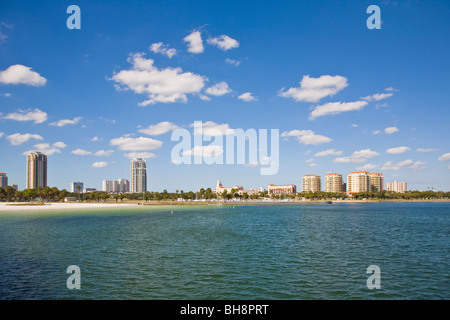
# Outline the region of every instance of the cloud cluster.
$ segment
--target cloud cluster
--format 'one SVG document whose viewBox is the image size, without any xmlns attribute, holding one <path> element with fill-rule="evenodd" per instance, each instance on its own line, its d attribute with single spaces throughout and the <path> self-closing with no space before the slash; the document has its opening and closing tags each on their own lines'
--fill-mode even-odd
<svg viewBox="0 0 450 320">
<path fill-rule="evenodd" d="M 23 152 L 23 155 L 27 155 L 30 153 L 36 152 L 40 152 L 47 155 L 51 155 L 55 153 L 61 153 L 61 149 L 62 149 L 68 146 L 63 142 L 56 142 L 51 145 L 48 143 L 44 143 L 34 144 L 33 149 Z"/>
<path fill-rule="evenodd" d="M 245 92 L 247 93 L 244 93 L 238 96 L 238 99 L 242 100 L 246 102 L 257 101 L 257 98 L 252 95 L 253 94 L 249 92 Z"/>
<path fill-rule="evenodd" d="M 201 36 L 201 32 L 197 30 L 195 30 L 190 34 L 183 39 L 184 41 L 188 43 L 188 52 L 194 53 L 197 54 L 201 53 L 204 51 L 203 42 Z"/>
<path fill-rule="evenodd" d="M 38 73 L 31 70 L 33 68 L 17 64 L 9 67 L 5 70 L 0 72 L 0 83 L 7 84 L 22 84 L 34 86 L 41 86 L 45 85 L 47 80 Z"/>
<path fill-rule="evenodd" d="M 335 115 L 344 112 L 361 110 L 365 106 L 369 103 L 365 101 L 357 101 L 355 102 L 337 102 L 327 103 L 322 105 L 316 106 L 309 116 L 309 120 L 313 120 L 318 117 L 329 115 Z"/>
<path fill-rule="evenodd" d="M 168 48 L 168 45 L 163 44 L 162 42 L 157 42 L 159 43 L 152 43 L 154 44 L 150 45 L 149 50 L 155 53 L 159 53 L 168 57 L 168 58 L 172 58 L 177 53 L 176 49 L 172 48 Z"/>
<path fill-rule="evenodd" d="M 207 39 L 207 43 L 211 45 L 213 45 L 225 51 L 229 50 L 233 48 L 238 48 L 240 43 L 236 40 L 226 35 L 220 35 L 222 36 Z"/>
<path fill-rule="evenodd" d="M 19 110 L 18 112 L 10 113 L 3 117 L 1 118 L 4 119 L 19 121 L 34 121 L 35 124 L 44 123 L 47 119 L 47 113 L 42 111 L 39 109 L 35 108 L 34 110 Z"/>
<path fill-rule="evenodd" d="M 233 90 L 231 90 L 226 82 L 221 82 L 214 85 L 215 86 L 208 87 L 205 91 L 206 94 L 216 96 L 221 96 L 231 92 Z"/>
<path fill-rule="evenodd" d="M 110 145 L 117 146 L 119 150 L 128 151 L 145 151 L 157 149 L 161 147 L 163 143 L 161 141 L 149 138 L 143 137 L 134 138 L 127 136 L 121 136 L 123 137 L 115 138 L 110 140 Z"/>
<path fill-rule="evenodd" d="M 6 138 L 11 144 L 12 145 L 16 146 L 24 143 L 31 139 L 39 140 L 43 140 L 43 137 L 37 134 L 32 134 L 28 133 L 24 134 L 17 133 L 10 135 L 6 136 Z"/>
<path fill-rule="evenodd" d="M 193 123 L 189 126 L 194 128 L 194 134 L 196 135 L 211 136 L 221 136 L 230 134 L 234 134 L 235 130 L 230 128 L 231 127 L 227 124 L 218 124 L 212 121 L 200 122 L 202 121 L 197 121 Z"/>
<path fill-rule="evenodd" d="M 315 154 L 316 157 L 320 157 L 332 155 L 340 155 L 344 152 L 340 151 L 338 151 L 334 149 L 330 149 L 326 150 L 319 152 Z"/>
<path fill-rule="evenodd" d="M 300 83 L 300 87 L 293 87 L 284 92 L 284 88 L 279 91 L 279 96 L 287 98 L 292 98 L 298 102 L 302 101 L 309 102 L 317 102 L 321 99 L 325 97 L 334 95 L 348 86 L 347 78 L 342 76 L 337 76 L 323 75 L 317 78 L 309 77 L 311 76 L 307 75 L 302 78 Z"/>
<path fill-rule="evenodd" d="M 379 153 L 370 149 L 361 149 L 363 150 L 355 151 L 351 156 L 343 157 L 339 157 L 334 159 L 333 162 L 338 163 L 361 163 L 367 161 L 367 159 L 374 157 L 379 155 Z"/>
<path fill-rule="evenodd" d="M 138 130 L 141 134 L 142 133 L 149 135 L 161 135 L 170 131 L 172 131 L 178 128 L 179 127 L 175 124 L 167 121 L 163 121 L 155 125 L 151 125 L 146 128 Z"/>
<path fill-rule="evenodd" d="M 56 122 L 53 122 L 48 125 L 54 126 L 61 127 L 62 127 L 66 125 L 74 125 L 78 123 L 82 118 L 83 117 L 75 117 L 75 118 L 71 120 L 72 119 L 63 119 Z"/>
<path fill-rule="evenodd" d="M 314 131 L 310 130 L 294 130 L 287 132 L 283 132 L 280 137 L 296 137 L 299 142 L 299 143 L 307 145 L 315 145 L 332 142 L 331 138 L 321 135 L 317 135 Z"/>
<path fill-rule="evenodd" d="M 139 106 L 145 106 L 157 103 L 187 102 L 187 94 L 192 94 L 199 93 L 203 88 L 207 80 L 205 77 L 189 72 L 185 72 L 180 68 L 174 68 L 168 67 L 164 69 L 159 69 L 153 65 L 154 61 L 151 59 L 145 59 L 143 53 L 137 53 L 128 58 L 128 62 L 133 66 L 127 70 L 122 70 L 114 74 L 112 78 L 118 89 L 123 88 L 126 90 L 131 90 L 138 94 L 147 94 L 149 99 L 140 103 Z"/>
<path fill-rule="evenodd" d="M 414 162 L 412 160 L 408 159 L 397 163 L 394 163 L 391 161 L 386 162 L 381 169 L 386 171 L 391 170 L 396 170 L 409 169 L 415 171 L 421 171 L 427 168 L 425 167 L 426 162 L 422 161 L 418 161 Z"/>
<path fill-rule="evenodd" d="M 385 151 L 390 154 L 401 154 L 411 150 L 410 148 L 405 146 L 400 146 L 402 147 L 390 148 Z"/>
</svg>

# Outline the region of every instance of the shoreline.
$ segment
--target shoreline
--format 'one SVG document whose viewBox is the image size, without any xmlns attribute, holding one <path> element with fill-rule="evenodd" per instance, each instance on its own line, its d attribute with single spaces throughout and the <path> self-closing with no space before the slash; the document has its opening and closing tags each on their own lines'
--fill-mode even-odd
<svg viewBox="0 0 450 320">
<path fill-rule="evenodd" d="M 281 201 L 283 200 L 269 201 L 254 200 L 246 201 L 146 201 L 104 202 L 97 202 L 93 203 L 87 202 L 68 202 L 31 203 L 27 202 L 0 202 L 0 212 L 25 211 L 76 210 L 115 208 L 139 208 L 159 206 L 221 206 L 234 206 L 257 205 L 301 205 L 328 204 L 351 203 L 403 203 L 407 202 L 418 203 L 443 202 L 450 202 L 450 199 L 431 199 L 409 200 L 395 199 L 393 200 L 328 200 L 306 201 L 299 200 L 293 201 Z"/>
</svg>

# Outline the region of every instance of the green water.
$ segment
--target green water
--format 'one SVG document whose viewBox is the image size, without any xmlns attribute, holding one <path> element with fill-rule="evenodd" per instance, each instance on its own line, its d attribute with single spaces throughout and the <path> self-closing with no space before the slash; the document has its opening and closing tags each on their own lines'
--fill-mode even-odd
<svg viewBox="0 0 450 320">
<path fill-rule="evenodd" d="M 38 212 L 1 214 L 0 219 L 0 299 L 294 299 L 450 299 L 450 245 L 449 241 L 450 221 L 450 203 L 379 203 L 343 204 L 242 206 L 160 207 L 70 212 Z M 69 275 L 65 271 L 70 264 L 81 268 L 81 290 L 69 290 L 65 284 Z M 368 265 L 378 265 L 381 271 L 381 289 L 368 290 L 366 283 L 369 276 L 366 272 Z"/>
</svg>

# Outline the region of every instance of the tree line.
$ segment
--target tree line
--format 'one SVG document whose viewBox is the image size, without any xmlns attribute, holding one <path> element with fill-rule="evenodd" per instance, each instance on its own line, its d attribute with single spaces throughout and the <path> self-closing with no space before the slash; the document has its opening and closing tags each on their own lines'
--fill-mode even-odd
<svg viewBox="0 0 450 320">
<path fill-rule="evenodd" d="M 281 200 L 289 199 L 296 200 L 306 199 L 309 200 L 328 200 L 345 199 L 349 197 L 344 193 L 318 192 L 303 192 L 287 195 L 283 194 L 269 196 L 267 191 L 261 191 L 250 195 L 247 193 L 240 194 L 237 189 L 232 189 L 228 193 L 225 189 L 222 194 L 217 194 L 210 188 L 202 188 L 196 192 L 190 191 L 176 190 L 176 192 L 168 192 L 166 189 L 161 192 L 129 193 L 114 194 L 103 191 L 96 191 L 85 193 L 73 192 L 69 192 L 65 189 L 60 190 L 56 187 L 41 187 L 34 189 L 27 189 L 19 191 L 15 190 L 11 185 L 5 188 L 0 188 L 0 201 L 17 202 L 42 201 L 47 202 L 63 201 L 67 197 L 71 197 L 79 201 L 84 202 L 113 200 L 122 202 L 125 199 L 130 200 L 153 201 L 198 200 L 210 200 L 214 199 L 223 200 L 256 200 L 266 198 Z M 353 199 L 386 200 L 442 199 L 450 199 L 450 192 L 436 191 L 429 190 L 425 191 L 408 191 L 404 193 L 399 193 L 383 190 L 379 192 L 363 192 L 353 194 Z"/>
</svg>

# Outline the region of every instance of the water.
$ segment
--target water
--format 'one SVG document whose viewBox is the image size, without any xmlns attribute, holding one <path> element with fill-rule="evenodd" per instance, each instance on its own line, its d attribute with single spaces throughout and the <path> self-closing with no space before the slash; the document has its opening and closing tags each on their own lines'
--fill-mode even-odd
<svg viewBox="0 0 450 320">
<path fill-rule="evenodd" d="M 7 299 L 283 299 L 450 299 L 450 245 L 449 241 L 450 203 L 377 203 L 244 206 L 154 207 L 76 212 L 18 213 L 0 215 L 0 299 Z M 81 290 L 69 290 L 66 286 L 68 265 L 78 265 L 81 270 Z M 381 272 L 381 290 L 368 290 L 366 283 L 369 276 L 366 272 L 369 265 L 379 265 Z"/>
</svg>

